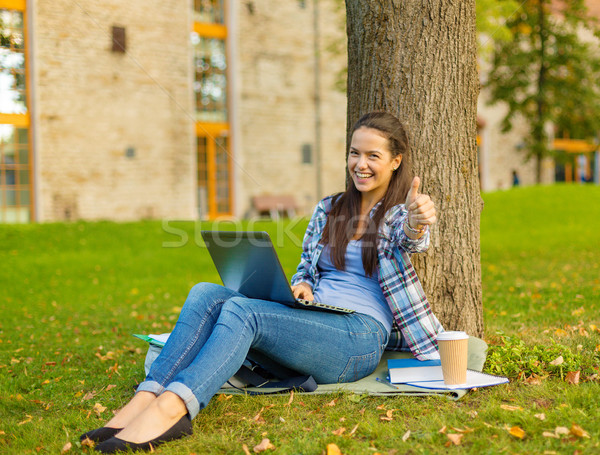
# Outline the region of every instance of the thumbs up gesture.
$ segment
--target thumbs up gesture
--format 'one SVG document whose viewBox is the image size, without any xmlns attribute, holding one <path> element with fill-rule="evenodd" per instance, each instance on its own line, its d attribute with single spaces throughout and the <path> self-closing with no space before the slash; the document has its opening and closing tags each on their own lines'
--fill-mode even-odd
<svg viewBox="0 0 600 455">
<path fill-rule="evenodd" d="M 422 232 L 427 225 L 433 225 L 437 220 L 435 206 L 429 195 L 419 194 L 420 178 L 415 176 L 412 182 L 405 201 L 405 207 L 408 212 L 407 221 L 405 225 L 405 233 L 411 238 L 419 238 L 422 234 Z"/>
</svg>

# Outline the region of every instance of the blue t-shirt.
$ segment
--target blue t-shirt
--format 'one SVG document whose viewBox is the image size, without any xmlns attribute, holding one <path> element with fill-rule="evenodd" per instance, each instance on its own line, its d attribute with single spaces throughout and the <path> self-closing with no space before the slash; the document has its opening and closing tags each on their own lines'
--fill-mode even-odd
<svg viewBox="0 0 600 455">
<path fill-rule="evenodd" d="M 393 316 L 380 287 L 376 273 L 371 277 L 366 276 L 362 262 L 362 242 L 358 240 L 351 240 L 346 248 L 345 265 L 346 270 L 342 271 L 338 270 L 332 262 L 330 256 L 330 249 L 327 245 L 321 253 L 317 266 L 320 273 L 320 278 L 313 292 L 315 301 L 347 308 L 373 317 L 384 325 L 387 331 L 391 331 Z"/>
</svg>

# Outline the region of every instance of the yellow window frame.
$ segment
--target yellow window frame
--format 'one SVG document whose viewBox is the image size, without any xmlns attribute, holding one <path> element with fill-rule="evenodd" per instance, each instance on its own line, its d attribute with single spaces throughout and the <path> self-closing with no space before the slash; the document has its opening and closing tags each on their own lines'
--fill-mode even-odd
<svg viewBox="0 0 600 455">
<path fill-rule="evenodd" d="M 207 137 L 206 149 L 207 169 L 208 213 L 209 218 L 213 219 L 220 216 L 232 216 L 234 203 L 232 169 L 231 148 L 232 138 L 230 134 L 230 122 L 196 122 L 196 137 Z M 228 133 L 227 150 L 228 181 L 229 213 L 218 212 L 217 199 L 216 160 L 217 151 L 216 138 L 224 134 L 222 133 Z M 228 36 L 228 30 L 226 25 L 214 23 L 208 23 L 194 22 L 192 27 L 193 31 L 202 37 L 226 40 Z"/>
<path fill-rule="evenodd" d="M 30 174 L 29 193 L 29 217 L 30 221 L 35 221 L 35 194 L 33 190 L 32 148 L 32 132 L 30 126 L 30 110 L 29 106 L 31 89 L 30 88 L 29 65 L 28 66 L 29 45 L 27 37 L 28 32 L 27 25 L 27 8 L 26 0 L 0 0 L 0 9 L 19 11 L 23 13 L 23 33 L 25 40 L 24 57 L 25 55 L 25 71 L 27 110 L 26 114 L 0 113 L 0 124 L 9 124 L 15 127 L 28 129 L 28 170 Z"/>
</svg>

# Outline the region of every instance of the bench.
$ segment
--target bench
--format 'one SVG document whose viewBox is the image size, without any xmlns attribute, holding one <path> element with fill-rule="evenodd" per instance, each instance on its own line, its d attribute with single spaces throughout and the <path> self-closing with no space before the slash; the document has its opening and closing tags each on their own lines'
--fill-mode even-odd
<svg viewBox="0 0 600 455">
<path fill-rule="evenodd" d="M 297 209 L 297 205 L 293 196 L 291 195 L 260 195 L 252 197 L 252 204 L 254 209 L 259 216 L 268 216 L 272 219 L 279 219 L 280 216 L 294 217 Z"/>
</svg>

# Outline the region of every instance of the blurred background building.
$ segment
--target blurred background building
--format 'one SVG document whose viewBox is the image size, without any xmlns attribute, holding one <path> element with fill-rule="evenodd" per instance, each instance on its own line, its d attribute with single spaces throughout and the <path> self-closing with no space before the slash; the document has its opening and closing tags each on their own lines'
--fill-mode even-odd
<svg viewBox="0 0 600 455">
<path fill-rule="evenodd" d="M 288 208 L 298 213 L 308 213 L 319 198 L 344 188 L 346 101 L 338 82 L 346 64 L 343 12 L 337 0 L 157 0 L 103 1 L 61 0 L 0 0 L 0 222 L 14 222 L 110 219 L 116 221 L 160 218 L 183 219 L 241 217 L 271 208 Z M 524 130 L 501 134 L 499 124 L 504 107 L 485 105 L 486 91 L 482 92 L 479 105 L 478 138 L 482 189 L 491 190 L 511 187 L 515 170 L 521 184 L 533 184 L 533 162 L 525 163 L 520 149 Z M 545 161 L 543 182 L 553 182 L 558 174 L 554 162 Z"/>
<path fill-rule="evenodd" d="M 536 159 L 526 160 L 527 153 L 526 135 L 530 134 L 530 126 L 524 118 L 517 118 L 513 123 L 513 128 L 508 132 L 502 132 L 502 122 L 508 110 L 506 103 L 490 104 L 491 98 L 490 90 L 486 86 L 492 65 L 490 61 L 494 57 L 480 52 L 478 64 L 482 87 L 478 101 L 477 136 L 480 184 L 482 191 L 489 191 L 505 189 L 515 185 L 536 185 Z M 552 123 L 545 127 L 548 138 L 548 146 L 553 155 L 544 158 L 541 164 L 542 170 L 540 183 L 545 184 L 557 182 L 599 182 L 600 155 L 599 150 L 600 130 L 594 139 L 569 137 L 569 131 L 559 131 Z M 576 32 L 581 41 L 589 43 L 596 52 L 597 57 L 600 52 L 600 40 L 589 30 L 580 27 Z M 595 20 L 600 19 L 600 0 L 584 0 L 588 15 Z M 546 0 L 546 5 L 558 21 L 563 19 L 561 13 L 564 4 L 563 0 Z M 494 36 L 480 34 L 479 39 L 481 49 L 493 42 Z M 515 3 L 521 8 L 525 2 L 519 0 Z M 518 10 L 510 14 L 521 14 Z"/>
<path fill-rule="evenodd" d="M 345 56 L 326 49 L 331 34 L 344 38 L 343 22 L 331 22 L 333 2 L 322 4 L 317 12 L 307 1 L 159 0 L 101 1 L 57 0 L 0 0 L 0 222 L 18 222 L 87 219 L 133 220 L 147 218 L 195 219 L 199 217 L 244 216 L 251 210 L 253 196 L 293 196 L 296 212 L 308 212 L 320 196 L 344 188 L 345 94 L 335 89 L 336 77 L 345 64 Z"/>
</svg>

